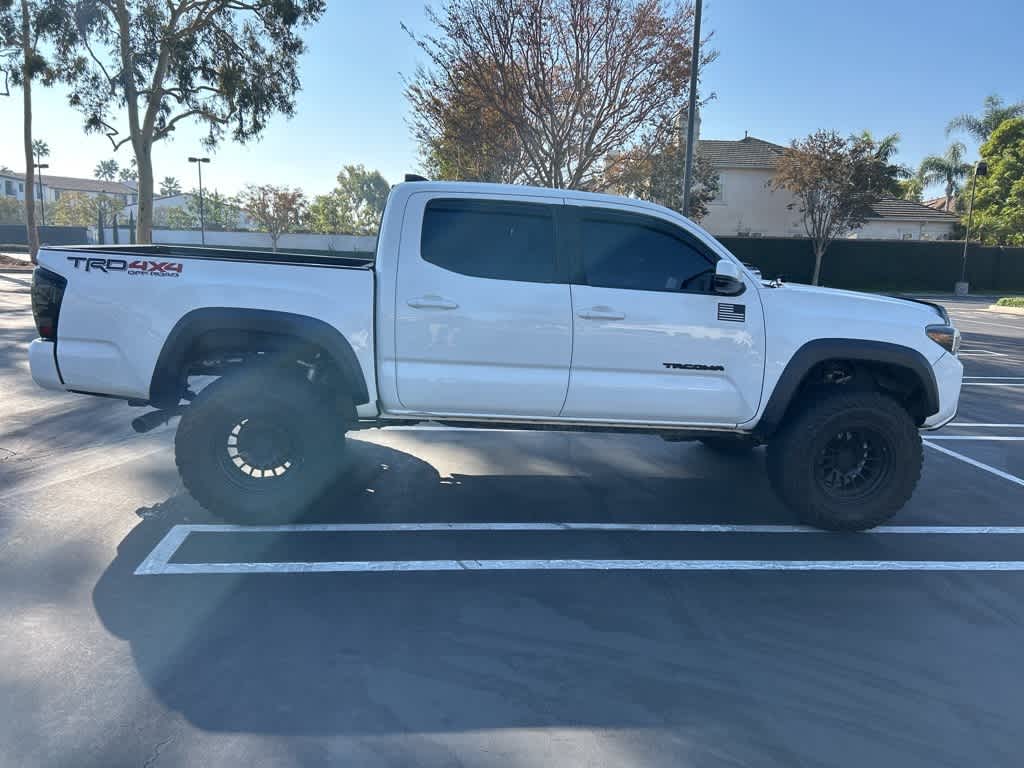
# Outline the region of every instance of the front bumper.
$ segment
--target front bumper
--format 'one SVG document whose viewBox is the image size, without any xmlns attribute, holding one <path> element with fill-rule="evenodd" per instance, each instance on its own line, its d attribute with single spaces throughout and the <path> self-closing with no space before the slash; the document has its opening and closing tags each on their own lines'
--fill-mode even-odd
<svg viewBox="0 0 1024 768">
<path fill-rule="evenodd" d="M 957 357 L 947 353 L 934 363 L 933 368 L 939 393 L 939 411 L 928 418 L 921 427 L 926 430 L 934 430 L 946 425 L 955 418 L 958 407 L 963 375 L 963 365 Z"/>
<path fill-rule="evenodd" d="M 58 390 L 64 390 L 65 388 L 60 376 L 56 360 L 55 343 L 41 339 L 36 339 L 29 344 L 29 363 L 32 377 L 36 384 L 45 389 Z"/>
</svg>

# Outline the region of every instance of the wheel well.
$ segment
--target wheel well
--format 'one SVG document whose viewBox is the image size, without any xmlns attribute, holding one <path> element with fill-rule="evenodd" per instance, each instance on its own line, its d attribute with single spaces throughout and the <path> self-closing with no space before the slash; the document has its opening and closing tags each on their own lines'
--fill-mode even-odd
<svg viewBox="0 0 1024 768">
<path fill-rule="evenodd" d="M 824 360 L 814 365 L 801 380 L 785 411 L 783 421 L 788 417 L 793 409 L 810 400 L 827 394 L 833 388 L 839 387 L 856 391 L 873 391 L 887 395 L 903 406 L 919 426 L 930 415 L 927 393 L 919 375 L 908 367 L 885 362 L 836 358 Z"/>
<path fill-rule="evenodd" d="M 346 414 L 354 412 L 355 405 L 369 401 L 366 384 L 357 360 L 348 342 L 334 328 L 312 318 L 282 313 L 253 310 L 225 310 L 226 316 L 215 310 L 198 310 L 182 318 L 168 337 L 154 371 L 150 388 L 150 402 L 158 408 L 174 407 L 186 393 L 190 376 L 223 376 L 255 363 L 300 367 L 308 379 L 340 398 L 339 405 Z"/>
</svg>

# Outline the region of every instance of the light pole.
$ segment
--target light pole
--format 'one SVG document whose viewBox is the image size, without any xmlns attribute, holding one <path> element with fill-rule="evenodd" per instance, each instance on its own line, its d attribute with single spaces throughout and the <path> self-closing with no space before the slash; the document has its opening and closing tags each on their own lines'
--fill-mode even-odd
<svg viewBox="0 0 1024 768">
<path fill-rule="evenodd" d="M 683 184 L 682 214 L 688 216 L 690 190 L 692 183 L 693 157 L 693 149 L 695 129 L 698 71 L 700 59 L 700 33 L 702 6 L 702 0 L 696 0 L 694 12 L 694 26 L 688 101 L 687 128 L 687 135 Z"/>
<path fill-rule="evenodd" d="M 49 168 L 48 164 L 42 164 L 37 161 L 36 165 L 38 178 L 39 196 L 41 207 L 41 225 L 45 227 L 45 208 L 44 191 L 41 171 L 44 169 Z"/>
<path fill-rule="evenodd" d="M 973 216 L 973 207 L 975 196 L 977 176 L 987 176 L 987 163 L 984 161 L 978 161 L 973 170 L 968 222 L 965 234 L 963 250 L 961 280 L 955 287 L 955 293 L 958 295 L 966 295 L 968 292 L 968 285 L 966 281 L 966 271 L 969 239 Z"/>
<path fill-rule="evenodd" d="M 203 163 L 210 163 L 209 157 L 189 157 L 188 160 L 191 163 L 196 163 L 198 170 L 199 194 L 199 205 L 201 232 L 201 243 L 205 246 L 205 227 L 204 206 L 201 168 Z"/>
</svg>

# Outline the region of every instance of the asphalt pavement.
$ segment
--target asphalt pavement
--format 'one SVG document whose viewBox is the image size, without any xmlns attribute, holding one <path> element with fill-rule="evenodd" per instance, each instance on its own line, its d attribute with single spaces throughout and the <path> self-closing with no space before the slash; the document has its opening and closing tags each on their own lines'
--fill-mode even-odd
<svg viewBox="0 0 1024 768">
<path fill-rule="evenodd" d="M 737 459 L 647 436 L 415 429 L 363 432 L 350 439 L 343 478 L 296 529 L 240 530 L 209 517 L 181 488 L 172 459 L 173 424 L 139 437 L 128 424 L 139 411 L 117 401 L 42 391 L 29 378 L 24 346 L 34 337 L 25 275 L 0 275 L 0 764 L 15 766 L 369 765 L 918 766 L 1018 766 L 1024 710 L 1024 317 L 987 312 L 988 300 L 944 300 L 963 333 L 967 380 L 957 421 L 928 439 L 923 477 L 911 502 L 888 528 L 863 535 L 803 531 L 766 485 L 763 451 Z"/>
</svg>

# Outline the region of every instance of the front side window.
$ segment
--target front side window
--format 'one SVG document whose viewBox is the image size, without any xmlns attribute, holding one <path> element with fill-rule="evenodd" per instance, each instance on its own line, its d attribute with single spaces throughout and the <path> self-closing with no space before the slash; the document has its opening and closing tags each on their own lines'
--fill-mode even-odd
<svg viewBox="0 0 1024 768">
<path fill-rule="evenodd" d="M 551 206 L 541 204 L 453 199 L 436 199 L 428 202 L 424 215 L 421 239 L 421 255 L 424 260 L 447 270 L 474 277 L 541 283 L 557 282 L 555 223 Z"/>
<path fill-rule="evenodd" d="M 687 240 L 687 235 L 666 222 L 642 215 L 610 213 L 590 208 L 582 214 L 582 265 L 586 283 L 592 286 L 636 290 L 680 292 L 707 292 L 711 290 L 714 268 L 713 260 Z"/>
</svg>

